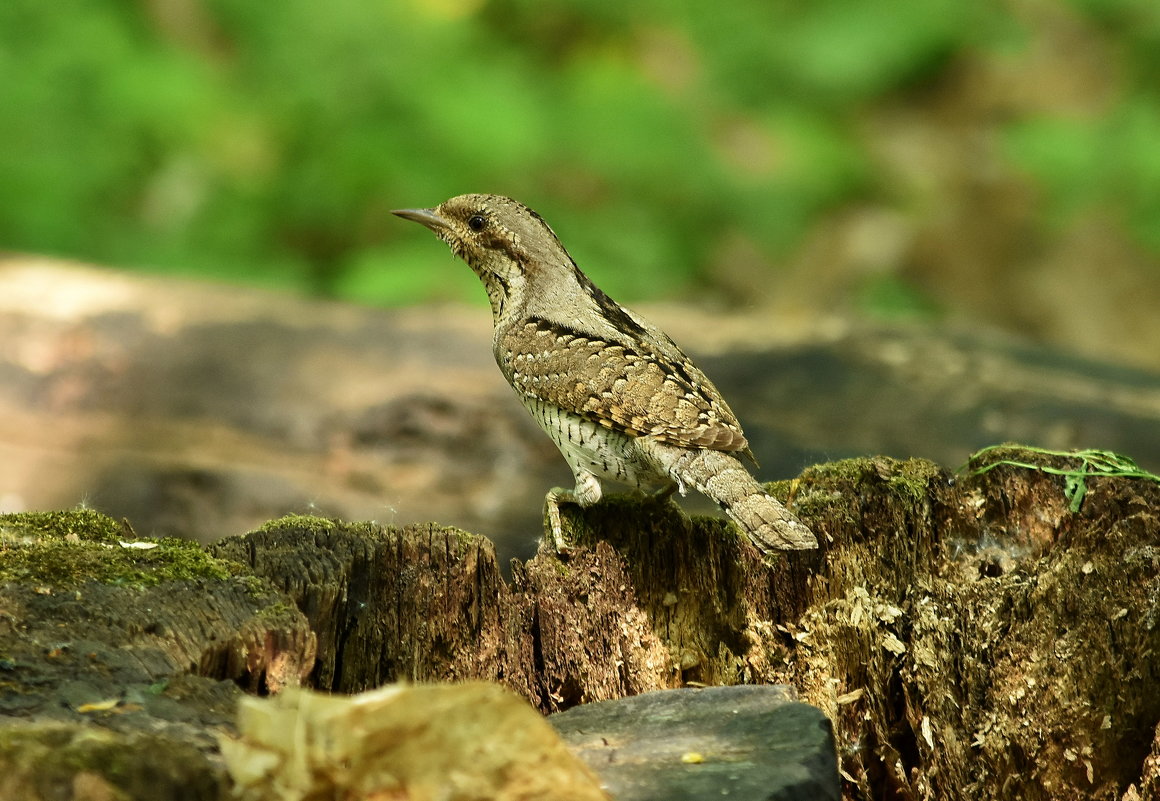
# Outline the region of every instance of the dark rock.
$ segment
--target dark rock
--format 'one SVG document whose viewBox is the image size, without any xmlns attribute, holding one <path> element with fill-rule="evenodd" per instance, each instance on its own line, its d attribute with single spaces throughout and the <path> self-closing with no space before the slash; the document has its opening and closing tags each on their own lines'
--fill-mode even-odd
<svg viewBox="0 0 1160 801">
<path fill-rule="evenodd" d="M 628 698 L 585 705 L 549 717 L 550 722 L 598 775 L 616 801 L 677 801 L 726 796 L 737 801 L 757 800 L 772 801 L 840 799 L 841 789 L 831 723 L 819 709 L 797 701 L 794 688 L 780 685 L 719 687 L 659 691 Z"/>
</svg>

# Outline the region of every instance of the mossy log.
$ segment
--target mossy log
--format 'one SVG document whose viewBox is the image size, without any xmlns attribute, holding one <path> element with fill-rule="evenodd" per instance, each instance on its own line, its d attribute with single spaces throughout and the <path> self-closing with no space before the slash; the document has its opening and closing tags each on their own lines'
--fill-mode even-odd
<svg viewBox="0 0 1160 801">
<path fill-rule="evenodd" d="M 0 680 L 7 720 L 0 752 L 0 773 L 8 783 L 45 778 L 21 758 L 38 732 L 67 741 L 61 726 L 123 738 L 129 749 L 144 730 L 196 744 L 205 759 L 205 799 L 226 785 L 208 733 L 231 727 L 217 682 L 229 679 L 257 692 L 291 683 L 348 693 L 395 681 L 493 680 L 507 685 L 547 713 L 594 701 L 689 684 L 788 683 L 832 718 L 849 798 L 959 799 L 1148 798 L 1160 792 L 1160 487 L 1148 480 L 1087 475 L 1080 507 L 1068 478 L 1013 464 L 956 479 L 931 462 L 881 458 L 823 464 L 773 488 L 820 535 L 821 549 L 782 555 L 768 564 L 721 520 L 686 516 L 671 503 L 621 496 L 566 516 L 574 548 L 563 557 L 543 552 L 503 576 L 489 540 L 435 525 L 394 528 L 293 516 L 211 546 L 185 574 L 158 553 L 187 546 L 165 541 L 152 551 L 121 547 L 130 537 L 91 513 L 57 516 L 71 531 L 46 532 L 45 517 L 2 517 Z M 47 548 L 87 566 L 104 555 L 132 562 L 129 573 L 87 569 L 71 576 L 64 556 L 40 559 Z M 1077 460 L 1014 450 L 987 455 L 1055 469 L 1076 468 Z M 131 794 L 132 781 L 97 764 L 81 767 Z M 138 649 L 130 671 L 119 677 L 109 653 Z M 217 713 L 194 713 L 203 701 Z"/>
</svg>

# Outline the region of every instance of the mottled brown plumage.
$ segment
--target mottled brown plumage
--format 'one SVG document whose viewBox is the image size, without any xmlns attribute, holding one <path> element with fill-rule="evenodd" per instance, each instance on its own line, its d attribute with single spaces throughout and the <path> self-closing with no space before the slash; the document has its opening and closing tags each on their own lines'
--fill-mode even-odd
<svg viewBox="0 0 1160 801">
<path fill-rule="evenodd" d="M 591 337 L 538 317 L 508 329 L 496 343 L 499 366 L 517 392 L 592 419 L 606 427 L 634 436 L 654 436 L 657 440 L 679 446 L 709 448 L 728 451 L 748 451 L 747 442 L 734 415 L 709 381 L 688 361 L 672 365 L 644 340 L 624 342 Z"/>
<path fill-rule="evenodd" d="M 394 213 L 428 226 L 470 265 L 481 279 L 491 302 L 494 322 L 493 351 L 499 367 L 528 410 L 558 446 L 575 475 L 576 489 L 554 488 L 548 495 L 549 517 L 558 548 L 563 543 L 557 504 L 568 501 L 588 506 L 601 498 L 600 478 L 669 491 L 692 486 L 718 502 L 761 550 L 817 547 L 813 534 L 759 486 L 736 457 L 752 455 L 737 419 L 712 383 L 662 331 L 610 299 L 581 272 L 546 222 L 531 209 L 509 198 L 493 195 L 466 195 L 453 198 L 432 209 L 402 210 Z"/>
</svg>

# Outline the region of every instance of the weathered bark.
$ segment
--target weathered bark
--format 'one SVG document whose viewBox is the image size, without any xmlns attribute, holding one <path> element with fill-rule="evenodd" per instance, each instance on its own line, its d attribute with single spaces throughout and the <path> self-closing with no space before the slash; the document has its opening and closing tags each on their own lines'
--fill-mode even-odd
<svg viewBox="0 0 1160 801">
<path fill-rule="evenodd" d="M 490 541 L 457 530 L 430 525 L 398 529 L 368 524 L 345 524 L 313 518 L 287 517 L 245 537 L 227 539 L 209 547 L 214 556 L 244 562 L 287 593 L 307 615 L 319 638 L 319 656 L 309 684 L 338 692 L 357 692 L 392 681 L 501 680 L 548 712 L 585 701 L 619 697 L 674 684 L 668 654 L 636 603 L 624 561 L 606 542 L 577 552 L 565 564 L 547 555 L 515 567 L 513 585 L 504 582 Z"/>
<path fill-rule="evenodd" d="M 818 552 L 786 554 L 768 565 L 721 520 L 686 517 L 671 504 L 622 496 L 566 517 L 576 547 L 562 559 L 547 552 L 513 566 L 511 582 L 504 581 L 489 541 L 434 525 L 396 528 L 292 517 L 210 547 L 217 564 L 245 563 L 226 579 L 192 578 L 197 593 L 170 584 L 147 599 L 147 606 L 210 604 L 248 569 L 287 593 L 318 636 L 318 659 L 306 684 L 346 693 L 397 679 L 433 680 L 492 679 L 510 686 L 544 711 L 684 684 L 791 683 L 833 720 L 849 797 L 933 799 L 1128 797 L 1155 791 L 1160 692 L 1160 486 L 1150 480 L 1088 476 L 1081 509 L 1070 511 L 1063 477 L 1009 465 L 956 480 L 930 462 L 881 458 L 824 464 L 775 489 L 823 540 Z M 265 661 L 221 655 L 222 643 L 198 624 L 196 632 L 169 630 L 165 635 L 182 643 L 183 661 L 165 661 L 151 676 L 194 674 L 260 685 L 275 662 L 301 664 L 309 658 L 302 635 L 269 634 Z M 41 592 L 61 609 L 78 590 L 84 598 L 121 594 L 128 615 L 142 615 L 141 590 L 103 586 L 100 575 L 58 581 L 37 570 L 4 576 L 5 591 Z M 0 650 L 23 649 L 16 680 L 44 675 L 42 698 L 62 692 L 64 677 L 45 673 L 45 638 L 54 621 L 42 620 L 30 629 L 10 624 Z M 1078 461 L 1011 450 L 1021 461 L 1073 468 Z M 32 544 L 8 538 L 6 560 Z M 112 649 L 125 637 L 123 624 L 107 633 Z M 54 717 L 33 705 L 20 709 L 27 718 Z M 282 650 L 297 643 L 303 650 L 292 658 Z M 63 718 L 83 719 L 74 706 Z"/>
</svg>

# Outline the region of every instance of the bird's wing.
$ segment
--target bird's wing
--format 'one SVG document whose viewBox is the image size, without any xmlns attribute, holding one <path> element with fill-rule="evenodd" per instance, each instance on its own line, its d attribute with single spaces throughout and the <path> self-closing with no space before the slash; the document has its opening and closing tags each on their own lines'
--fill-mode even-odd
<svg viewBox="0 0 1160 801">
<path fill-rule="evenodd" d="M 748 451 L 748 444 L 737 420 L 714 386 L 686 357 L 678 360 L 664 357 L 646 342 L 611 343 L 542 319 L 534 319 L 500 334 L 495 342 L 497 362 L 516 391 L 596 421 L 610 429 L 638 437 L 647 436 L 675 445 L 725 451 Z"/>
</svg>

